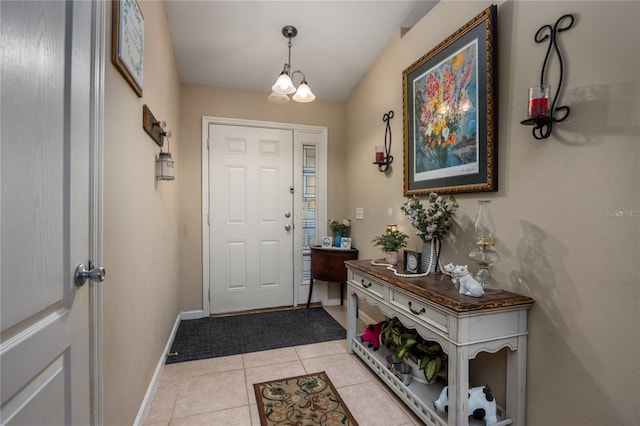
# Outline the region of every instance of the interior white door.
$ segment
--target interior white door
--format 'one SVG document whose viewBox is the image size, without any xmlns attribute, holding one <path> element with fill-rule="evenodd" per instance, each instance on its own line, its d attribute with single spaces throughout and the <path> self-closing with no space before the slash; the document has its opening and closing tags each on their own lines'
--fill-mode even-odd
<svg viewBox="0 0 640 426">
<path fill-rule="evenodd" d="M 87 2 L 39 1 L 17 2 L 1 1 L 0 6 L 0 30 L 2 43 L 1 68 L 0 225 L 1 333 L 0 349 L 1 389 L 0 423 L 30 425 L 91 424 L 90 354 L 88 300 L 88 286 L 77 288 L 74 284 L 75 265 L 87 263 L 89 252 L 89 188 L 92 99 L 92 17 L 94 4 Z"/>
<path fill-rule="evenodd" d="M 211 313 L 221 313 L 282 306 L 291 306 L 293 302 L 293 131 L 285 130 L 210 124 L 209 129 L 209 157 L 210 267 Z"/>
</svg>

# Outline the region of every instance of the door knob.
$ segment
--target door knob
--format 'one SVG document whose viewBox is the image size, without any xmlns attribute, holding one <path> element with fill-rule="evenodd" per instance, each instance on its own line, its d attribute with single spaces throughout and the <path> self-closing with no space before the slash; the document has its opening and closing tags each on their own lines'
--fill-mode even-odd
<svg viewBox="0 0 640 426">
<path fill-rule="evenodd" d="M 78 265 L 75 271 L 74 278 L 75 283 L 77 287 L 81 287 L 85 284 L 87 280 L 91 280 L 99 282 L 103 282 L 107 271 L 102 267 L 94 267 L 93 262 L 89 261 L 89 269 L 83 264 Z"/>
<path fill-rule="evenodd" d="M 284 216 L 287 218 L 291 217 L 291 213 L 287 211 L 287 212 L 284 213 Z"/>
<path fill-rule="evenodd" d="M 290 224 L 286 224 L 284 227 L 286 231 L 290 231 L 292 229 L 292 225 Z"/>
</svg>

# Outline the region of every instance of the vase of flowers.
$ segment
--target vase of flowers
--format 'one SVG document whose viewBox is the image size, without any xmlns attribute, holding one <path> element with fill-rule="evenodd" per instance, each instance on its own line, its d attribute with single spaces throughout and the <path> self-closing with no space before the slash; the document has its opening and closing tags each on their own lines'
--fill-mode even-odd
<svg viewBox="0 0 640 426">
<path fill-rule="evenodd" d="M 351 223 L 350 219 L 345 219 L 341 221 L 334 219 L 329 219 L 329 225 L 334 235 L 334 246 L 339 247 L 341 246 L 341 241 L 342 237 L 349 237 Z"/>
<path fill-rule="evenodd" d="M 433 192 L 429 194 L 426 205 L 423 206 L 419 198 L 415 196 L 406 200 L 401 209 L 408 218 L 416 230 L 416 234 L 420 237 L 423 242 L 421 272 L 436 273 L 440 272 L 438 263 L 440 254 L 441 240 L 446 236 L 453 226 L 453 218 L 458 207 L 455 197 L 451 196 L 445 197 Z"/>
</svg>

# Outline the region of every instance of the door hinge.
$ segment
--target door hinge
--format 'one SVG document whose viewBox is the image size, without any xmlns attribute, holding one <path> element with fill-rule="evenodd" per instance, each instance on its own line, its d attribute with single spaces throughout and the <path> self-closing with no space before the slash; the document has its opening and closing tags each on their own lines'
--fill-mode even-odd
<svg viewBox="0 0 640 426">
<path fill-rule="evenodd" d="M 208 138 L 207 141 L 207 150 L 211 149 L 210 148 L 210 138 Z"/>
<path fill-rule="evenodd" d="M 207 225 L 211 226 L 210 225 L 210 213 L 208 213 L 207 216 Z"/>
</svg>

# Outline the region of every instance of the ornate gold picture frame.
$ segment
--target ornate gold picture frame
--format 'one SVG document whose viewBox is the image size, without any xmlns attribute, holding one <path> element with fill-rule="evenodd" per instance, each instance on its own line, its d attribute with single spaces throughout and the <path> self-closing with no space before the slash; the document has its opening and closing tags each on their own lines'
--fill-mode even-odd
<svg viewBox="0 0 640 426">
<path fill-rule="evenodd" d="M 489 191 L 497 191 L 498 176 L 497 135 L 497 89 L 494 83 L 497 69 L 497 7 L 493 4 L 403 71 L 404 167 L 404 196 L 423 195 L 431 192 L 444 193 L 455 193 Z"/>
</svg>

